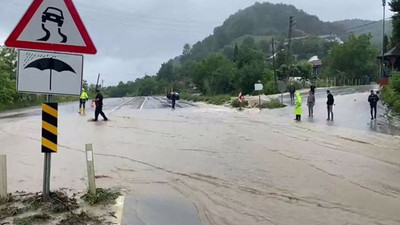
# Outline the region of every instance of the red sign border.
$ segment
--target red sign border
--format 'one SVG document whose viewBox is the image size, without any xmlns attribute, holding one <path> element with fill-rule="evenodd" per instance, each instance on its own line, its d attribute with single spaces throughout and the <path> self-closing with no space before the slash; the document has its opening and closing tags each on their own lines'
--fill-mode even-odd
<svg viewBox="0 0 400 225">
<path fill-rule="evenodd" d="M 25 41 L 17 41 L 18 38 L 26 27 L 33 16 L 34 16 L 38 9 L 45 0 L 34 0 L 16 27 L 10 35 L 4 44 L 8 47 L 21 48 L 25 49 L 48 50 L 46 51 L 64 52 L 90 54 L 96 54 L 97 52 L 96 48 L 93 43 L 78 13 L 72 1 L 73 0 L 63 0 L 67 7 L 84 41 L 86 46 L 78 46 L 57 44 L 41 43 L 37 42 Z"/>
</svg>

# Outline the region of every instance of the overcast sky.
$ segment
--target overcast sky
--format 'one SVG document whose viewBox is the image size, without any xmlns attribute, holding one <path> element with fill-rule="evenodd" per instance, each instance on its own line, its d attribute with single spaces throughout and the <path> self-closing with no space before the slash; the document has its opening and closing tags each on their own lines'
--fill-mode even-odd
<svg viewBox="0 0 400 225">
<path fill-rule="evenodd" d="M 99 52 L 93 56 L 85 56 L 84 78 L 94 84 L 98 73 L 101 73 L 106 85 L 113 85 L 121 81 L 133 80 L 146 74 L 151 75 L 155 74 L 163 62 L 180 54 L 185 43 L 193 44 L 209 35 L 213 32 L 214 27 L 221 25 L 228 16 L 257 2 L 252 0 L 123 0 L 73 0 Z M 380 20 L 382 16 L 382 0 L 270 0 L 267 2 L 292 4 L 310 14 L 318 16 L 322 21 L 332 21 L 355 18 L 373 20 Z M 3 44 L 5 40 L 31 3 L 31 0 L 0 0 L 0 44 Z M 391 15 L 387 9 L 387 17 Z"/>
</svg>

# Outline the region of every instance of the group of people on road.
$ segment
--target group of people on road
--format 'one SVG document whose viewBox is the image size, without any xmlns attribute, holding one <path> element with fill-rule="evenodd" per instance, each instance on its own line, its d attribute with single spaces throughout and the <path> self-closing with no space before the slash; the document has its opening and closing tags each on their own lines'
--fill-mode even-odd
<svg viewBox="0 0 400 225">
<path fill-rule="evenodd" d="M 103 98 L 104 98 L 100 91 L 101 90 L 96 90 L 96 97 L 92 101 L 93 108 L 95 105 L 95 115 L 94 119 L 91 120 L 94 121 L 98 121 L 99 114 L 103 117 L 104 121 L 105 121 L 109 120 L 103 111 Z M 83 87 L 82 90 L 79 102 L 79 113 L 83 115 L 87 114 L 86 113 L 86 103 L 89 99 L 89 97 L 85 89 Z M 173 109 L 175 109 L 176 101 L 180 99 L 179 95 L 178 91 L 177 93 L 174 89 L 171 89 L 171 92 L 167 93 L 167 98 L 171 101 L 171 105 Z"/>
<path fill-rule="evenodd" d="M 302 100 L 300 92 L 296 92 L 292 94 L 293 88 L 292 90 L 289 86 L 289 91 L 292 104 L 294 101 L 294 112 L 296 117 L 295 118 L 296 121 L 301 121 L 302 109 Z M 375 90 L 371 90 L 368 99 L 370 106 L 371 120 L 372 120 L 376 119 L 377 109 L 377 104 L 379 100 L 380 100 L 378 95 L 373 91 Z M 326 90 L 327 98 L 327 102 L 326 100 L 327 110 L 327 121 L 334 121 L 333 107 L 335 103 L 334 97 L 330 90 Z M 312 85 L 311 84 L 309 94 L 307 98 L 308 113 L 308 117 L 314 117 L 315 96 L 315 92 L 316 86 Z M 292 97 L 294 98 L 292 101 Z"/>
<path fill-rule="evenodd" d="M 92 100 L 92 104 L 95 105 L 95 119 L 94 117 L 93 121 L 98 121 L 98 118 L 100 114 L 106 122 L 108 119 L 104 113 L 103 110 L 103 96 L 100 91 L 100 90 L 97 89 L 96 91 L 96 95 L 95 99 Z M 79 102 L 79 113 L 85 115 L 86 113 L 86 103 L 89 99 L 89 97 L 87 93 L 83 87 Z"/>
</svg>

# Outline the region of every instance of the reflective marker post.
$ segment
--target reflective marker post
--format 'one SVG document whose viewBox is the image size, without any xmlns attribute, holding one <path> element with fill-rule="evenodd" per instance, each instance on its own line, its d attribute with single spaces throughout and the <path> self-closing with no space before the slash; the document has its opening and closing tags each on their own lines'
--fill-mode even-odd
<svg viewBox="0 0 400 225">
<path fill-rule="evenodd" d="M 93 148 L 92 144 L 87 144 L 85 145 L 86 153 L 87 169 L 88 175 L 88 179 L 89 193 L 93 195 L 96 195 L 96 189 L 95 178 L 94 163 L 94 159 Z"/>
<path fill-rule="evenodd" d="M 6 159 L 6 155 L 0 155 L 0 203 L 3 203 L 7 201 L 7 168 Z"/>
<path fill-rule="evenodd" d="M 44 161 L 43 184 L 43 198 L 49 198 L 50 190 L 51 165 L 51 157 L 52 151 L 57 152 L 57 127 L 58 113 L 57 109 L 51 108 L 47 109 L 48 111 L 44 110 L 43 106 L 42 119 L 42 152 L 44 152 Z M 47 103 L 51 103 L 53 100 L 53 95 L 47 95 Z"/>
</svg>

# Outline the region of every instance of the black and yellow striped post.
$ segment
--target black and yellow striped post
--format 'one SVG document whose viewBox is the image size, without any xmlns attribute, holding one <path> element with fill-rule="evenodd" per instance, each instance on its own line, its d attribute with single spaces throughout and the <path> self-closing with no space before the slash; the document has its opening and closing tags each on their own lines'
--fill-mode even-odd
<svg viewBox="0 0 400 225">
<path fill-rule="evenodd" d="M 42 153 L 57 153 L 58 149 L 57 145 L 58 125 L 58 104 L 56 103 L 43 103 L 42 108 Z"/>
<path fill-rule="evenodd" d="M 42 106 L 42 151 L 45 155 L 44 160 L 43 186 L 43 195 L 45 198 L 49 198 L 50 190 L 50 185 L 51 163 L 51 153 L 57 153 L 58 149 L 57 143 L 58 127 L 58 103 L 50 103 L 52 100 L 52 96 L 48 94 L 47 100 L 48 98 L 48 103 L 43 103 Z"/>
</svg>

